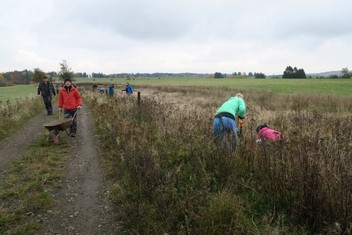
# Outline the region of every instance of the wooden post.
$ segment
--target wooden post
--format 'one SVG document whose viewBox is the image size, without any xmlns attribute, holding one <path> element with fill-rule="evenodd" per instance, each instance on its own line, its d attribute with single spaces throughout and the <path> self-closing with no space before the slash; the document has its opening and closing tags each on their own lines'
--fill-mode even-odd
<svg viewBox="0 0 352 235">
<path fill-rule="evenodd" d="M 138 94 L 137 92 L 138 96 L 137 97 L 138 106 L 140 106 L 140 92 L 138 90 Z"/>
</svg>

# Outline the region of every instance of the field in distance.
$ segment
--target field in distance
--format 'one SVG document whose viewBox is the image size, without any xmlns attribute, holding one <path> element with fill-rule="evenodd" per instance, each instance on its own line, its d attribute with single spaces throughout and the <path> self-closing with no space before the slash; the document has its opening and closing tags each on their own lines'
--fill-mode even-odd
<svg viewBox="0 0 352 235">
<path fill-rule="evenodd" d="M 32 96 L 36 96 L 37 92 L 37 85 L 39 84 L 33 84 L 29 85 L 19 85 L 4 87 L 0 87 L 0 105 L 6 103 L 7 101 L 11 101 L 10 102 L 19 98 L 22 98 Z"/>
<path fill-rule="evenodd" d="M 338 96 L 343 96 L 352 97 L 352 79 L 224 79 L 202 78 L 137 78 L 128 80 L 120 78 L 74 78 L 74 83 L 90 82 L 106 86 L 111 83 L 115 84 L 115 89 L 123 89 L 126 82 L 130 83 L 134 86 L 181 86 L 204 87 L 214 87 L 214 89 L 228 88 L 243 92 L 246 90 L 270 91 L 277 94 L 287 95 L 290 94 L 295 94 L 299 95 L 310 94 Z M 0 87 L 0 104 L 20 98 L 36 95 L 37 84 L 33 84 L 29 85 L 20 85 L 5 87 Z M 59 81 L 55 77 L 54 82 Z"/>
<path fill-rule="evenodd" d="M 348 96 L 352 96 L 352 79 L 229 79 L 199 78 L 137 78 L 129 80 L 118 78 L 75 78 L 76 82 L 93 82 L 101 85 L 112 83 L 117 84 L 118 88 L 123 87 L 126 81 L 134 85 L 149 85 L 172 86 L 186 86 L 217 87 L 222 88 L 220 87 L 232 88 L 237 90 L 245 90 L 249 89 L 270 91 L 279 94 L 312 94 L 327 95 Z"/>
</svg>

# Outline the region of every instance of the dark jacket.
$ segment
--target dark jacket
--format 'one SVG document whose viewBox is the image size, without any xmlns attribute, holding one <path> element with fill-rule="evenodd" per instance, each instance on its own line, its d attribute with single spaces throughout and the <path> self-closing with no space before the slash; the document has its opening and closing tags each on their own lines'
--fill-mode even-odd
<svg viewBox="0 0 352 235">
<path fill-rule="evenodd" d="M 47 86 L 49 87 L 46 87 L 46 85 L 42 80 L 39 85 L 37 89 L 37 94 L 39 95 L 41 94 L 43 96 L 51 96 L 56 95 L 56 92 L 52 83 L 51 82 L 47 82 Z"/>
<path fill-rule="evenodd" d="M 111 85 L 108 87 L 109 95 L 113 95 L 114 93 L 114 85 Z"/>
</svg>

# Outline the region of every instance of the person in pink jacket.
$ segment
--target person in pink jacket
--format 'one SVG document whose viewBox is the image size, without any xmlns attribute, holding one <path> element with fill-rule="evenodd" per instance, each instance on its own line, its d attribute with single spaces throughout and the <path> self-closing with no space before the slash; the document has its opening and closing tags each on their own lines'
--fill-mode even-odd
<svg viewBox="0 0 352 235">
<path fill-rule="evenodd" d="M 275 142 L 280 140 L 284 140 L 285 139 L 283 134 L 280 132 L 276 130 L 272 129 L 267 126 L 267 124 L 260 124 L 256 129 L 256 131 L 258 135 L 257 143 L 261 143 L 264 140 L 271 142 Z"/>
<path fill-rule="evenodd" d="M 61 89 L 59 93 L 58 106 L 60 113 L 64 108 L 64 117 L 67 118 L 73 118 L 73 124 L 70 128 L 70 133 L 72 137 L 76 136 L 77 126 L 77 116 L 76 114 L 77 110 L 81 109 L 82 105 L 82 100 L 80 95 L 76 87 L 72 85 L 71 80 L 72 79 L 66 78 L 64 81 L 64 85 Z"/>
</svg>

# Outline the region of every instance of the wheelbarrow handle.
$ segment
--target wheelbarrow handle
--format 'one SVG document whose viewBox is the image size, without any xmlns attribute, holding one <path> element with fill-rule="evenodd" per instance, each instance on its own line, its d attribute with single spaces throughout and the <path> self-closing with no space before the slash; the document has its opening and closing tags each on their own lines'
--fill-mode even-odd
<svg viewBox="0 0 352 235">
<path fill-rule="evenodd" d="M 80 109 L 77 109 L 72 118 L 73 121 L 76 115 L 79 110 Z"/>
<path fill-rule="evenodd" d="M 74 119 L 76 115 L 79 110 L 80 109 L 77 109 L 72 118 L 73 119 Z M 60 120 L 62 110 L 59 110 L 59 118 Z"/>
</svg>

